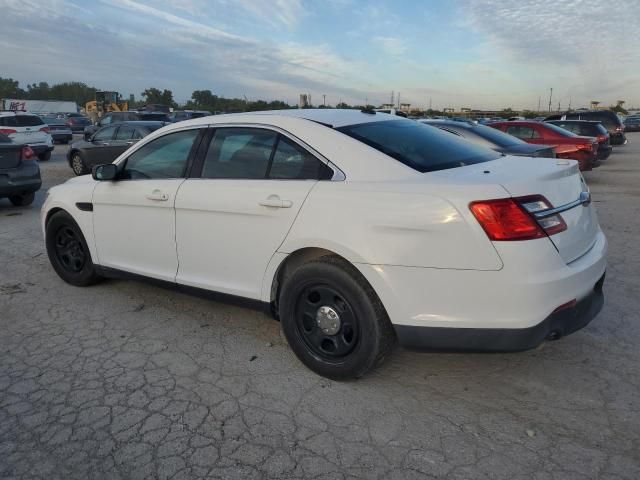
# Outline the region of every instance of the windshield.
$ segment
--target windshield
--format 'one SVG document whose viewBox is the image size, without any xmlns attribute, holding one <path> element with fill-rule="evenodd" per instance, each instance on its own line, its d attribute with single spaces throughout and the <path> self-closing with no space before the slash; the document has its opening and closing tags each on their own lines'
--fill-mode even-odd
<svg viewBox="0 0 640 480">
<path fill-rule="evenodd" d="M 378 150 L 420 172 L 429 172 L 485 162 L 499 158 L 500 154 L 487 148 L 479 146 L 433 127 L 410 120 L 401 120 L 373 122 L 342 127 L 337 130 Z"/>
</svg>

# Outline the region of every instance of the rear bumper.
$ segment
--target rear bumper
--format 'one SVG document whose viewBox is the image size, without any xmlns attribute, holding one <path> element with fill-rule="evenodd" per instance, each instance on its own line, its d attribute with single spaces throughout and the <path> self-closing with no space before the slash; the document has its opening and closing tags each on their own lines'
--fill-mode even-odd
<svg viewBox="0 0 640 480">
<path fill-rule="evenodd" d="M 39 169 L 37 163 L 33 161 L 33 166 L 29 166 L 11 170 L 0 170 L 0 197 L 34 192 L 40 189 L 42 183 Z"/>
<path fill-rule="evenodd" d="M 51 133 L 51 135 L 54 141 L 71 141 L 73 138 L 72 132 L 70 131 L 66 133 Z"/>
<path fill-rule="evenodd" d="M 38 155 L 44 153 L 48 151 L 53 151 L 55 147 L 45 144 L 35 144 L 33 145 L 29 145 L 36 155 Z"/>
<path fill-rule="evenodd" d="M 446 328 L 395 325 L 395 330 L 400 344 L 406 348 L 421 349 L 506 352 L 527 350 L 534 348 L 546 340 L 554 340 L 572 333 L 586 326 L 602 309 L 604 302 L 603 286 L 605 275 L 603 274 L 587 297 L 577 302 L 574 307 L 561 310 L 551 314 L 538 324 L 531 327 L 519 329 L 506 329 Z"/>
<path fill-rule="evenodd" d="M 612 147 L 609 145 L 599 145 L 598 151 L 597 155 L 599 160 L 603 160 L 607 159 L 610 155 L 612 151 Z"/>
</svg>

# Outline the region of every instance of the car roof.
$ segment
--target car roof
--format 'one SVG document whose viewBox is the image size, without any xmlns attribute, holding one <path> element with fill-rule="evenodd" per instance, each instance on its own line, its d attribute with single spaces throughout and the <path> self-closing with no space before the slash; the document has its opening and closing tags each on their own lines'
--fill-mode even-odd
<svg viewBox="0 0 640 480">
<path fill-rule="evenodd" d="M 335 128 L 346 126 L 379 121 L 394 121 L 406 119 L 395 115 L 371 111 L 364 112 L 360 110 L 352 109 L 292 109 L 288 110 L 279 110 L 237 113 L 211 116 L 199 118 L 191 121 L 194 122 L 213 121 L 213 123 L 223 123 L 232 118 L 236 119 L 240 119 L 244 116 L 264 116 L 298 118 L 311 121 L 329 126 Z"/>
<path fill-rule="evenodd" d="M 0 111 L 0 116 L 15 116 L 20 115 L 35 116 L 39 116 L 33 113 L 21 111 L 13 111 L 7 110 L 5 111 Z"/>
<path fill-rule="evenodd" d="M 418 121 L 424 124 L 441 125 L 445 126 L 458 127 L 467 129 L 476 128 L 484 125 L 474 123 L 471 121 L 457 121 L 453 120 L 433 119 L 422 119 Z"/>
<path fill-rule="evenodd" d="M 597 124 L 601 124 L 601 121 L 593 120 L 583 120 L 569 119 L 565 120 L 556 119 L 552 120 L 548 120 L 547 123 L 568 123 L 587 124 L 591 124 L 595 125 Z"/>
</svg>

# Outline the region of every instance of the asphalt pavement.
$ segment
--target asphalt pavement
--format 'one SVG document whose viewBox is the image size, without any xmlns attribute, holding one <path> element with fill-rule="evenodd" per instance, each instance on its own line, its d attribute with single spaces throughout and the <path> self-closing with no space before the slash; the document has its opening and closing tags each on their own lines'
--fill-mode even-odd
<svg viewBox="0 0 640 480">
<path fill-rule="evenodd" d="M 628 145 L 616 149 L 602 167 L 585 175 L 611 246 L 603 312 L 585 329 L 531 351 L 511 354 L 421 353 L 398 350 L 382 368 L 358 381 L 334 383 L 308 371 L 289 350 L 277 322 L 258 312 L 221 304 L 137 282 L 112 280 L 90 288 L 74 288 L 57 278 L 46 257 L 38 215 L 46 189 L 73 176 L 65 158 L 66 146 L 57 146 L 51 161 L 41 163 L 44 185 L 33 206 L 19 209 L 0 199 L 0 479 L 81 479 L 292 478 L 336 479 L 359 478 L 400 479 L 640 479 L 640 133 L 630 133 Z"/>
</svg>

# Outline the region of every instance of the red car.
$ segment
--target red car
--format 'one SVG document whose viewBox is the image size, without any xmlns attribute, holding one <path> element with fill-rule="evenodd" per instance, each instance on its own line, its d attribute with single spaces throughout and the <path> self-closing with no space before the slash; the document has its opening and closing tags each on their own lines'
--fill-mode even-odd
<svg viewBox="0 0 640 480">
<path fill-rule="evenodd" d="M 557 158 L 578 160 L 580 170 L 584 171 L 599 166 L 598 151 L 598 139 L 593 137 L 580 136 L 552 124 L 533 121 L 508 121 L 492 123 L 488 125 L 532 144 L 543 144 L 555 146 Z"/>
</svg>

